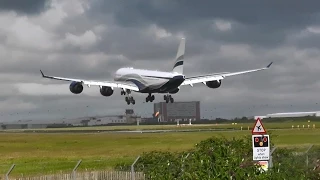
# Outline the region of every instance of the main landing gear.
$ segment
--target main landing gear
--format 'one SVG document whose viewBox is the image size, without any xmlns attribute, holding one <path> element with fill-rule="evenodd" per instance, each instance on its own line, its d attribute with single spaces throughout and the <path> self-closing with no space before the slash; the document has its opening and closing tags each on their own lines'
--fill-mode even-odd
<svg viewBox="0 0 320 180">
<path fill-rule="evenodd" d="M 167 103 L 171 102 L 172 104 L 174 101 L 174 100 L 169 93 L 168 95 L 164 95 L 164 99 L 166 102 Z M 149 94 L 146 98 L 146 102 L 153 102 L 155 98 L 155 97 L 153 94 L 152 96 L 150 92 Z"/>
<path fill-rule="evenodd" d="M 169 100 L 172 104 L 174 101 L 174 99 L 170 96 L 172 95 L 167 94 L 169 95 L 164 95 L 164 101 L 165 99 L 166 103 L 169 103 Z"/>
<path fill-rule="evenodd" d="M 132 103 L 134 106 L 135 102 L 135 101 L 133 97 L 131 96 L 127 96 L 126 95 L 125 100 L 129 106 L 130 103 Z"/>
<path fill-rule="evenodd" d="M 134 105 L 135 104 L 135 100 L 134 99 L 131 95 L 131 91 L 129 90 L 128 89 L 126 93 L 123 89 L 121 92 L 121 95 L 127 95 L 125 98 L 125 100 L 129 106 L 130 102 L 131 103 Z"/>
<path fill-rule="evenodd" d="M 152 96 L 150 92 L 149 94 L 146 98 L 146 102 L 151 101 L 149 102 L 154 102 L 152 101 L 156 98 L 155 97 L 153 94 Z"/>
</svg>

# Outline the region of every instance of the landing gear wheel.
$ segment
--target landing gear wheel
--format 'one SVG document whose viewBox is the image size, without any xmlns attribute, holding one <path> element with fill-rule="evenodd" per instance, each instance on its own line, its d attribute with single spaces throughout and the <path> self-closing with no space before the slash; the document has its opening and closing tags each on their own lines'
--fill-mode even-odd
<svg viewBox="0 0 320 180">
<path fill-rule="evenodd" d="M 134 106 L 135 102 L 135 101 L 133 97 L 132 96 L 129 98 L 129 102 L 131 102 Z"/>
<path fill-rule="evenodd" d="M 167 103 L 171 102 L 172 104 L 174 101 L 174 99 L 170 96 L 172 95 L 164 95 L 164 99 L 166 102 Z"/>
<path fill-rule="evenodd" d="M 146 102 L 149 102 L 147 101 L 153 102 L 153 101 L 155 98 L 155 96 L 150 94 L 146 97 Z"/>
<path fill-rule="evenodd" d="M 121 92 L 121 95 L 126 95 L 126 93 L 123 89 Z"/>
<path fill-rule="evenodd" d="M 135 101 L 133 97 L 132 96 L 130 97 L 126 96 L 125 99 L 125 100 L 129 106 L 130 103 L 135 104 Z"/>
</svg>

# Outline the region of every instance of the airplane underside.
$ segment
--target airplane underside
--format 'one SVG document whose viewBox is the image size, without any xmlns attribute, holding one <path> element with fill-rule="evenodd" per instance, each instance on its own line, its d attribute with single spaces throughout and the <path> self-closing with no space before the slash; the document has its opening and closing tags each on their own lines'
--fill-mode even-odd
<svg viewBox="0 0 320 180">
<path fill-rule="evenodd" d="M 145 89 L 141 91 L 136 91 L 139 93 L 146 93 L 149 95 L 146 98 L 146 102 L 153 102 L 155 100 L 155 96 L 152 94 L 167 94 L 163 96 L 163 97 L 166 102 L 167 103 L 171 102 L 172 103 L 174 102 L 174 98 L 170 95 L 173 94 L 174 94 L 179 91 L 174 91 L 174 93 L 173 93 L 169 91 L 160 91 L 159 89 L 149 90 Z M 126 95 L 125 100 L 129 106 L 130 103 L 135 104 L 135 100 L 132 95 L 132 91 L 128 90 L 126 91 L 122 90 L 121 93 L 121 95 Z M 178 89 L 177 87 L 176 89 Z"/>
<path fill-rule="evenodd" d="M 132 80 L 132 79 L 126 81 L 130 81 L 135 84 L 139 87 L 142 88 L 137 92 L 142 93 L 148 93 L 148 95 L 146 98 L 146 102 L 152 102 L 155 100 L 155 96 L 151 94 L 155 93 L 164 94 L 163 98 L 166 102 L 167 103 L 171 102 L 171 103 L 175 102 L 171 95 L 177 93 L 179 90 L 178 86 L 179 87 L 183 82 L 185 80 L 184 77 L 179 75 L 174 77 L 166 82 L 159 84 L 146 85 L 136 79 Z M 126 95 L 125 100 L 129 106 L 130 103 L 135 104 L 135 101 L 131 94 L 131 91 L 129 90 L 126 91 L 122 90 L 120 95 Z"/>
</svg>

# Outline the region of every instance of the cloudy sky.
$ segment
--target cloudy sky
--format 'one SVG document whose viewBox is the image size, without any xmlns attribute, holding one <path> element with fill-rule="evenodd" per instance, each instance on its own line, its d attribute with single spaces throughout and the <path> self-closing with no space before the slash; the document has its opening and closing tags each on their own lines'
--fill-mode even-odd
<svg viewBox="0 0 320 180">
<path fill-rule="evenodd" d="M 286 1 L 258 1 L 254 0 L 228 1 L 205 0 L 198 3 L 191 1 L 154 0 L 38 0 L 0 0 L 0 79 L 1 83 L 0 104 L 1 121 L 24 119 L 40 119 L 49 120 L 58 118 L 70 118 L 88 115 L 122 114 L 125 108 L 133 107 L 136 113 L 149 116 L 153 109 L 150 103 L 144 103 L 146 95 L 135 93 L 136 105 L 128 106 L 120 94 L 120 90 L 116 90 L 112 97 L 104 97 L 100 95 L 98 87 L 85 88 L 81 95 L 74 95 L 69 90 L 69 83 L 40 78 L 39 68 L 49 75 L 101 80 L 111 80 L 116 69 L 125 66 L 170 71 L 181 36 L 186 38 L 185 71 L 186 76 L 207 73 L 244 70 L 263 67 L 272 61 L 275 62 L 269 70 L 227 78 L 219 89 L 210 89 L 202 84 L 184 87 L 175 97 L 175 101 L 186 101 L 201 100 L 202 117 L 227 117 L 259 115 L 276 112 L 293 111 L 311 111 L 320 109 L 320 23 L 320 1 L 300 1 L 296 0 Z M 162 95 L 156 95 L 156 102 L 163 101 Z"/>
</svg>

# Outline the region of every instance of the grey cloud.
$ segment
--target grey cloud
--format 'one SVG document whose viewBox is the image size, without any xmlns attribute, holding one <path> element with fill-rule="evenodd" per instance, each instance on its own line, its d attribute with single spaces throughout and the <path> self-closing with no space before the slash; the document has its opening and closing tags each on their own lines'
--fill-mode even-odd
<svg viewBox="0 0 320 180">
<path fill-rule="evenodd" d="M 127 2 L 120 2 L 119 1 L 94 1 L 92 8 L 92 17 L 98 17 L 103 18 L 103 14 L 112 16 L 116 24 L 126 28 L 133 27 L 144 27 L 154 23 L 172 32 L 182 31 L 189 36 L 195 36 L 204 39 L 211 39 L 235 42 L 246 42 L 258 45 L 278 45 L 284 41 L 284 36 L 288 33 L 300 29 L 309 24 L 317 22 L 317 17 L 319 13 L 320 3 L 314 0 L 304 1 L 269 1 L 265 2 L 252 0 L 238 1 L 201 1 L 201 3 L 195 3 L 191 1 L 147 1 L 135 0 Z M 232 30 L 228 33 L 215 32 L 211 27 L 214 19 L 222 19 L 234 22 Z"/>
<path fill-rule="evenodd" d="M 320 34 L 318 33 L 304 32 L 301 32 L 293 34 L 287 36 L 286 39 L 286 44 L 291 45 L 293 45 L 300 48 L 304 49 L 308 49 L 312 48 L 319 49 L 320 45 L 319 43 L 320 41 Z"/>
<path fill-rule="evenodd" d="M 302 2 L 297 0 L 293 1 L 283 1 L 279 2 L 273 1 L 264 2 L 251 0 L 239 1 L 215 1 L 207 0 L 196 4 L 191 1 L 163 1 L 159 2 L 155 0 L 149 1 L 134 0 L 129 2 L 105 1 L 96 1 L 100 11 L 109 10 L 104 13 L 112 13 L 116 21 L 124 25 L 137 25 L 156 22 L 161 25 L 165 26 L 173 26 L 181 30 L 181 25 L 199 20 L 210 20 L 213 18 L 219 18 L 237 21 L 244 24 L 253 25 L 260 24 L 264 26 L 275 25 L 281 28 L 287 27 L 290 28 L 298 25 L 307 23 L 306 20 L 308 21 L 312 15 L 318 13 L 320 3 L 315 0 L 311 0 Z M 96 5 L 92 7 L 98 8 Z"/>
<path fill-rule="evenodd" d="M 26 0 L 28 1 L 22 0 L 0 0 L 0 11 L 16 11 L 17 13 L 28 14 L 37 14 L 43 11 L 48 8 L 48 4 L 49 4 L 51 0 Z"/>
<path fill-rule="evenodd" d="M 66 33 L 80 35 L 89 30 L 94 31 L 100 38 L 95 45 L 86 49 L 82 49 L 71 45 L 59 50 L 54 49 L 44 50 L 5 46 L 5 52 L 13 52 L 17 50 L 23 52 L 23 60 L 18 60 L 12 56 L 7 56 L 5 60 L 0 62 L 1 78 L 6 94 L 0 95 L 0 102 L 13 102 L 22 108 L 15 110 L 5 110 L 3 114 L 19 113 L 19 115 L 7 115 L 5 119 L 14 120 L 22 118 L 30 118 L 47 120 L 78 117 L 90 115 L 115 114 L 123 113 L 125 108 L 133 108 L 139 114 L 151 116 L 153 109 L 151 103 L 144 103 L 146 94 L 133 93 L 136 100 L 136 106 L 128 106 L 117 89 L 111 97 L 100 96 L 98 87 L 84 88 L 85 94 L 75 95 L 68 91 L 68 82 L 60 82 L 41 78 L 39 69 L 50 75 L 99 80 L 111 80 L 116 69 L 125 66 L 163 70 L 171 69 L 179 41 L 175 34 L 182 31 L 186 36 L 185 75 L 192 75 L 228 71 L 238 71 L 266 66 L 269 62 L 274 61 L 272 67 L 268 70 L 245 75 L 226 78 L 219 89 L 210 89 L 202 84 L 183 87 L 179 93 L 174 96 L 176 101 L 201 100 L 202 116 L 207 117 L 226 117 L 231 118 L 238 116 L 263 115 L 269 113 L 285 111 L 300 111 L 317 110 L 316 102 L 320 105 L 320 100 L 317 95 L 320 86 L 318 79 L 320 53 L 318 52 L 317 35 L 313 34 L 297 38 L 300 31 L 318 20 L 318 1 L 262 2 L 244 0 L 240 2 L 210 1 L 199 3 L 176 1 L 109 1 L 95 0 L 90 2 L 91 10 L 79 15 L 65 18 L 59 26 L 47 29 L 58 41 L 64 38 Z M 18 89 L 18 83 L 33 83 L 46 85 L 59 84 L 64 84 L 50 87 L 54 91 L 58 91 L 56 95 L 43 92 L 49 87 L 35 86 L 39 88 L 31 95 Z M 173 36 L 157 39 L 148 30 L 153 23 L 173 34 Z M 217 18 L 230 21 L 232 25 L 231 31 L 220 31 L 212 27 L 213 20 Z M 94 30 L 98 25 L 106 29 L 102 33 Z M 23 109 L 29 103 L 37 107 L 33 109 Z M 162 95 L 156 95 L 156 102 L 162 101 Z M 312 51 L 309 47 L 316 47 Z"/>
<path fill-rule="evenodd" d="M 113 74 L 115 70 L 123 66 L 131 64 L 124 60 L 120 60 L 116 57 L 111 57 L 98 59 L 92 58 L 84 58 L 83 55 L 72 54 L 68 55 L 60 55 L 52 61 L 48 61 L 46 56 L 41 55 L 36 58 L 25 58 L 18 66 L 18 63 L 3 63 L 0 68 L 2 73 L 11 73 L 23 75 L 24 74 L 32 75 L 23 82 L 39 82 L 41 79 L 40 69 L 47 74 L 52 75 L 58 76 L 75 77 L 89 79 L 98 79 L 102 80 L 106 78 L 111 79 Z M 95 61 L 98 64 L 92 65 Z M 87 66 L 91 64 L 92 66 L 90 68 Z M 60 83 L 55 81 L 54 81 L 51 83 Z M 21 75 L 19 79 L 21 82 Z M 21 64 L 23 64 L 23 69 L 21 65 Z M 9 75 L 7 78 L 11 78 Z M 18 78 L 17 76 L 12 78 Z"/>
</svg>

